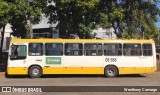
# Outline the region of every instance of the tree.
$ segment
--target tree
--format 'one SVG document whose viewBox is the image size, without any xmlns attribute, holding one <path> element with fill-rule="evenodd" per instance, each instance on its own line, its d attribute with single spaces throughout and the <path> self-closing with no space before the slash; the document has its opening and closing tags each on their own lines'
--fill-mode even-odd
<svg viewBox="0 0 160 95">
<path fill-rule="evenodd" d="M 0 28 L 1 28 L 7 24 L 8 23 L 10 23 L 12 26 L 13 33 L 12 33 L 13 35 L 18 37 L 25 38 L 27 36 L 28 28 L 29 28 L 28 23 L 29 19 L 33 24 L 38 23 L 39 23 L 41 15 L 41 12 L 39 7 L 38 6 L 37 1 L 40 1 L 38 0 L 34 2 L 30 2 L 26 0 L 0 0 Z"/>
<path fill-rule="evenodd" d="M 87 38 L 91 37 L 91 32 L 93 28 L 94 30 L 95 24 L 95 19 L 97 19 L 94 15 L 93 13 L 96 5 L 98 4 L 99 0 L 66 0 L 50 0 L 51 4 L 48 5 L 48 3 L 46 6 L 43 10 L 44 13 L 48 16 L 49 16 L 49 23 L 54 23 L 58 22 L 57 28 L 59 28 L 64 34 L 64 35 L 77 33 L 80 37 L 81 38 L 85 35 Z"/>
<path fill-rule="evenodd" d="M 8 22 L 8 21 L 10 18 L 8 14 L 9 12 L 10 7 L 9 7 L 7 3 L 2 0 L 0 0 L 0 30 L 2 27 L 1 35 L 1 39 L 0 52 L 0 64 L 2 62 L 1 58 L 2 60 L 2 52 L 3 44 L 4 36 L 5 26 Z"/>
<path fill-rule="evenodd" d="M 158 19 L 156 16 L 160 13 L 160 12 L 158 8 L 156 7 L 156 3 L 158 2 L 150 0 L 149 1 L 141 0 L 135 0 L 131 2 L 129 2 L 126 0 L 123 6 L 126 7 L 124 20 L 125 20 L 127 28 L 125 29 L 127 33 L 125 36 L 125 37 L 130 38 L 137 38 L 138 35 L 145 38 L 149 39 L 150 38 L 155 38 L 157 34 L 156 31 L 156 27 L 154 23 L 159 20 Z"/>
<path fill-rule="evenodd" d="M 96 28 L 100 27 L 105 28 L 113 27 L 114 28 L 114 32 L 117 36 L 119 38 L 123 38 L 121 37 L 128 38 L 138 38 L 139 34 L 141 36 L 140 34 L 144 34 L 144 38 L 154 38 L 156 35 L 156 28 L 154 24 L 158 19 L 156 16 L 160 13 L 160 11 L 156 6 L 157 1 L 155 0 L 104 0 L 49 0 L 45 2 L 46 6 L 42 9 L 46 16 L 49 16 L 49 23 L 54 23 L 58 22 L 58 28 L 62 29 L 61 33 L 62 32 L 66 33 L 78 33 L 82 39 L 81 35 L 82 36 L 85 32 L 88 36 L 86 37 L 90 37 L 91 31 Z M 49 5 L 48 2 L 53 2 Z"/>
<path fill-rule="evenodd" d="M 0 0 L 0 28 L 2 28 L 6 23 L 7 25 L 8 21 L 10 18 L 8 14 L 10 9 L 10 7 L 7 2 L 6 2 L 2 0 Z"/>
<path fill-rule="evenodd" d="M 149 38 L 155 38 L 156 34 L 157 36 L 155 24 L 154 23 L 158 20 L 157 16 L 160 12 L 156 5 L 157 2 L 153 0 L 117 0 L 109 0 L 105 1 L 101 0 L 102 3 L 101 6 L 103 5 L 104 6 L 109 10 L 105 12 L 108 17 L 109 20 L 108 21 L 113 28 L 114 28 L 115 34 L 116 34 L 118 38 L 124 37 L 125 38 L 139 38 L 143 36 L 148 39 Z M 143 34 L 145 35 L 142 35 Z"/>
<path fill-rule="evenodd" d="M 30 2 L 26 0 L 0 0 L 0 28 L 4 27 L 3 28 L 3 31 L 1 33 L 1 38 L 2 36 L 1 40 L 0 55 L 0 61 L 2 61 L 2 51 L 4 35 L 5 27 L 6 24 L 9 23 L 12 25 L 13 35 L 18 37 L 25 38 L 27 35 L 29 26 L 28 28 L 28 22 L 29 20 L 34 24 L 39 22 L 40 20 L 41 12 L 39 7 L 38 6 L 37 1 L 38 1 L 40 0 L 35 0 L 35 2 Z"/>
<path fill-rule="evenodd" d="M 27 0 L 18 0 L 14 1 L 11 1 L 13 2 L 8 1 L 9 5 L 10 3 L 11 9 L 9 13 L 11 16 L 12 17 L 9 22 L 12 26 L 13 33 L 11 34 L 18 37 L 25 38 L 28 36 L 29 32 L 29 27 L 28 23 L 30 23 L 27 21 L 31 21 L 34 24 L 39 23 L 41 15 L 41 12 L 39 6 L 38 8 L 36 4 L 36 0 L 35 1 L 35 2 L 30 2 L 32 1 L 28 2 Z"/>
</svg>

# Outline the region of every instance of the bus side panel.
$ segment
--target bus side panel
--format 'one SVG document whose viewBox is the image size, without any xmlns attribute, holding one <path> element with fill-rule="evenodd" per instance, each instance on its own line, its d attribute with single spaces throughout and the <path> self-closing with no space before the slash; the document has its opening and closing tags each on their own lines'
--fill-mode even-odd
<svg viewBox="0 0 160 95">
<path fill-rule="evenodd" d="M 7 68 L 7 74 L 10 75 L 27 75 L 28 73 L 28 68 L 22 67 L 15 67 L 13 68 L 12 66 L 11 68 Z"/>
<path fill-rule="evenodd" d="M 100 67 L 99 68 L 97 67 L 50 67 L 48 68 L 44 67 L 43 70 L 44 74 L 103 74 L 103 71 L 104 69 Z"/>
<path fill-rule="evenodd" d="M 44 67 L 43 70 L 44 74 L 103 74 L 104 72 L 103 61 L 103 57 L 101 56 L 62 56 L 64 57 L 60 57 L 62 62 L 60 64 L 56 64 L 46 65 L 47 66 L 51 66 L 49 67 Z"/>
<path fill-rule="evenodd" d="M 145 68 L 143 66 L 143 60 L 141 56 L 135 56 L 137 57 L 133 56 L 105 56 L 105 65 L 114 65 L 118 68 L 119 74 L 138 74 L 143 73 L 145 72 Z"/>
<path fill-rule="evenodd" d="M 76 73 L 88 74 L 103 74 L 103 66 L 104 68 L 103 63 L 103 56 L 67 56 L 66 58 L 65 56 L 64 63 L 64 67 L 78 67 L 82 68 L 79 70 L 81 71 Z"/>
</svg>

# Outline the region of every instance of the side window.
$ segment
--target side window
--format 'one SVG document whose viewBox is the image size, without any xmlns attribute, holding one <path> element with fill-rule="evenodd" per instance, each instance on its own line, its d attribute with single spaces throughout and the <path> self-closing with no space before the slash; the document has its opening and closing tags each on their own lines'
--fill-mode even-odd
<svg viewBox="0 0 160 95">
<path fill-rule="evenodd" d="M 122 54 L 122 44 L 116 44 L 118 43 L 114 44 L 110 43 L 108 44 L 104 44 L 104 55 L 109 56 L 121 56 Z"/>
<path fill-rule="evenodd" d="M 46 43 L 45 46 L 45 55 L 52 56 L 58 56 L 63 55 L 63 44 L 61 43 Z"/>
<path fill-rule="evenodd" d="M 141 44 L 123 44 L 123 52 L 124 56 L 141 56 Z"/>
<path fill-rule="evenodd" d="M 65 55 L 68 56 L 81 56 L 83 53 L 83 44 L 81 43 L 65 43 Z"/>
<path fill-rule="evenodd" d="M 150 44 L 143 44 L 143 56 L 152 56 L 152 45 Z"/>
<path fill-rule="evenodd" d="M 25 59 L 26 57 L 26 46 L 24 45 L 12 45 L 11 48 L 11 59 Z"/>
<path fill-rule="evenodd" d="M 84 52 L 86 56 L 101 56 L 102 54 L 102 44 L 96 43 L 88 43 L 84 44 Z"/>
<path fill-rule="evenodd" d="M 41 43 L 29 43 L 29 55 L 32 56 L 39 56 L 43 55 L 43 44 Z"/>
</svg>

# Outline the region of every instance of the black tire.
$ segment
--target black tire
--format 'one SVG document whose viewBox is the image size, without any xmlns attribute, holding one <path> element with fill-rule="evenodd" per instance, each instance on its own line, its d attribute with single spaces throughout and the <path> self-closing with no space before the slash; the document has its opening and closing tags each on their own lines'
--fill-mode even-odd
<svg viewBox="0 0 160 95">
<path fill-rule="evenodd" d="M 12 76 L 8 75 L 7 71 L 6 70 L 5 73 L 5 78 L 10 78 Z"/>
<path fill-rule="evenodd" d="M 114 66 L 106 66 L 104 70 L 104 75 L 107 77 L 112 78 L 118 76 L 118 71 L 116 67 Z"/>
<path fill-rule="evenodd" d="M 40 78 L 42 75 L 42 69 L 38 66 L 32 66 L 29 70 L 29 76 L 32 78 Z"/>
</svg>

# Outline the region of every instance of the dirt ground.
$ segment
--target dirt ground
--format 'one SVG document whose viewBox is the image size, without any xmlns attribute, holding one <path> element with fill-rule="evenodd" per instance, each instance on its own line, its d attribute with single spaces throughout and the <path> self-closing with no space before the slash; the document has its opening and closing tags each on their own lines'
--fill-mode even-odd
<svg viewBox="0 0 160 95">
<path fill-rule="evenodd" d="M 157 61 L 157 71 L 160 71 L 160 61 Z"/>
</svg>

